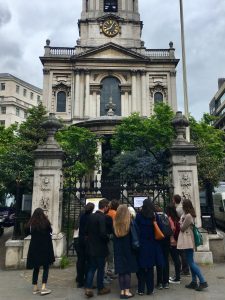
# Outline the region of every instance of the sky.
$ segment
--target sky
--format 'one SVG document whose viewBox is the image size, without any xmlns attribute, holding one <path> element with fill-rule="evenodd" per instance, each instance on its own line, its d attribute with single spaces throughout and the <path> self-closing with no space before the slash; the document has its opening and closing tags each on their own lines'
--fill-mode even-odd
<svg viewBox="0 0 225 300">
<path fill-rule="evenodd" d="M 45 39 L 51 39 L 51 46 L 74 47 L 79 36 L 77 24 L 81 12 L 82 0 L 31 0 L 0 0 L 0 73 L 9 73 L 41 88 L 43 84 L 42 65 L 38 57 L 44 54 Z M 225 78 L 225 0 L 183 0 L 187 71 L 189 110 L 194 117 L 199 120 L 205 112 L 209 112 L 209 103 L 218 89 L 218 78 Z M 180 17 L 179 0 L 139 0 L 139 11 L 144 25 L 142 37 L 146 47 L 156 49 L 169 48 L 169 42 L 173 41 L 176 50 L 175 54 L 177 58 L 181 59 Z M 177 87 L 178 109 L 184 111 L 183 98 L 182 61 L 180 61 L 177 70 Z"/>
</svg>

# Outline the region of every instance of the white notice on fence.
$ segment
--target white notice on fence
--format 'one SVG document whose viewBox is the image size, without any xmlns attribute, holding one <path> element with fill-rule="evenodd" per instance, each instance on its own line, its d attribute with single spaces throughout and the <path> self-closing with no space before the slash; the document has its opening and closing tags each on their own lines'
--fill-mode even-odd
<svg viewBox="0 0 225 300">
<path fill-rule="evenodd" d="M 143 202 L 146 198 L 147 200 L 147 197 L 134 197 L 134 206 L 135 208 L 139 208 L 143 206 Z"/>
<path fill-rule="evenodd" d="M 99 201 L 103 199 L 104 198 L 90 198 L 86 199 L 86 204 L 90 202 L 94 204 L 95 206 L 93 212 L 93 213 L 97 211 L 98 209 L 98 207 Z"/>
</svg>

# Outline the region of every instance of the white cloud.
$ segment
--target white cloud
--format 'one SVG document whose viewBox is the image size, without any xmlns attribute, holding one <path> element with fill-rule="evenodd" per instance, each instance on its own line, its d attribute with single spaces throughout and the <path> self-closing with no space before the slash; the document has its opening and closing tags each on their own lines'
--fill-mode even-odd
<svg viewBox="0 0 225 300">
<path fill-rule="evenodd" d="M 78 31 L 77 22 L 80 17 L 82 0 L 47 0 L 0 0 L 0 72 L 8 72 L 40 87 L 42 86 L 42 66 L 38 56 L 43 56 L 45 41 L 49 37 L 53 46 L 74 46 L 78 37 Z M 208 112 L 208 104 L 217 90 L 217 81 L 219 77 L 225 77 L 225 0 L 183 0 L 184 8 L 186 47 L 188 78 L 189 106 L 191 114 L 199 119 L 204 112 Z M 139 6 L 141 17 L 144 23 L 142 39 L 148 48 L 168 48 L 169 41 L 173 41 L 176 49 L 176 57 L 181 59 L 181 52 L 179 10 L 179 0 L 169 0 L 165 1 L 155 0 L 139 0 Z M 177 70 L 177 88 L 179 109 L 183 110 L 182 73 L 182 65 L 180 61 Z"/>
</svg>

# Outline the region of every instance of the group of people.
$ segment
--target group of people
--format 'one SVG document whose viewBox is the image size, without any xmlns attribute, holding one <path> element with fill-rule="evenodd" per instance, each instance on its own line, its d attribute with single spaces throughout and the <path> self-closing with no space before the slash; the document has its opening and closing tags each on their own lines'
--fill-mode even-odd
<svg viewBox="0 0 225 300">
<path fill-rule="evenodd" d="M 93 214 L 94 206 L 92 203 L 87 203 L 84 211 L 80 214 L 78 242 L 76 247 L 77 255 L 77 287 L 85 287 L 85 295 L 89 298 L 94 296 L 93 281 L 97 270 L 97 279 L 96 286 L 98 295 L 104 295 L 110 292 L 110 288 L 106 287 L 105 282 L 106 275 L 111 276 L 117 275 L 120 289 L 120 299 L 127 299 L 134 296 L 131 290 L 131 274 L 135 272 L 137 279 L 137 294 L 141 296 L 145 294 L 150 295 L 154 293 L 154 289 L 168 289 L 170 284 L 179 284 L 181 275 L 188 275 L 191 270 L 192 281 L 184 287 L 201 291 L 209 286 L 208 285 L 199 267 L 194 261 L 194 255 L 195 245 L 193 231 L 194 220 L 196 216 L 191 200 L 185 200 L 181 201 L 180 195 L 174 195 L 173 202 L 167 206 L 166 213 L 149 199 L 145 199 L 140 210 L 136 213 L 133 208 L 114 200 L 110 202 L 105 199 L 99 201 L 99 206 L 97 211 Z M 170 254 L 174 265 L 175 275 L 170 277 L 169 262 L 169 256 Z M 163 232 L 163 237 L 160 241 L 156 237 L 155 229 L 156 225 Z M 156 281 L 154 278 L 154 268 L 156 268 Z"/>
<path fill-rule="evenodd" d="M 166 213 L 149 199 L 144 199 L 142 208 L 136 213 L 133 208 L 114 200 L 110 202 L 106 199 L 99 200 L 98 209 L 94 214 L 94 203 L 87 203 L 79 218 L 77 228 L 79 232 L 76 242 L 77 261 L 76 265 L 77 271 L 77 288 L 85 287 L 85 295 L 89 298 L 94 296 L 93 285 L 94 278 L 97 270 L 97 280 L 96 284 L 98 296 L 110 293 L 110 288 L 106 287 L 106 274 L 109 279 L 118 277 L 121 299 L 127 299 L 135 296 L 131 289 L 131 274 L 135 272 L 137 280 L 137 294 L 141 296 L 145 294 L 150 295 L 154 293 L 154 289 L 168 289 L 170 283 L 180 284 L 181 275 L 188 275 L 191 270 L 192 281 L 184 287 L 200 291 L 209 287 L 199 267 L 194 261 L 194 254 L 195 246 L 193 230 L 196 215 L 191 200 L 182 200 L 179 195 L 173 195 L 173 202 L 167 206 Z M 27 234 L 31 234 L 31 240 L 28 252 L 27 263 L 27 268 L 33 269 L 32 281 L 34 294 L 48 295 L 52 291 L 46 287 L 48 278 L 49 266 L 55 261 L 51 236 L 52 232 L 51 225 L 42 208 L 37 208 L 34 212 L 26 227 Z M 174 265 L 175 275 L 170 278 L 169 259 L 170 254 Z M 43 266 L 42 287 L 38 289 L 38 277 L 41 265 Z M 156 228 L 162 232 L 163 238 L 159 240 L 156 236 Z M 156 281 L 154 278 L 156 269 Z"/>
</svg>

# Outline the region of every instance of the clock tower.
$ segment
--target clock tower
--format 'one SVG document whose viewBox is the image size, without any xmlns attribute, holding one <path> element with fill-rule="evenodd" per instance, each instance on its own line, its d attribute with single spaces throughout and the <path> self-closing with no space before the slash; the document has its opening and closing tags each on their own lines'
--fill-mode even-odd
<svg viewBox="0 0 225 300">
<path fill-rule="evenodd" d="M 80 34 L 80 45 L 84 47 L 87 46 L 91 46 L 95 47 L 110 42 L 115 43 L 125 47 L 136 48 L 141 46 L 141 39 L 142 23 L 140 20 L 140 15 L 138 9 L 138 0 L 83 0 L 81 18 L 78 22 Z"/>
</svg>

